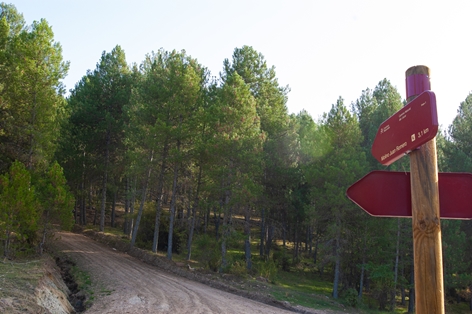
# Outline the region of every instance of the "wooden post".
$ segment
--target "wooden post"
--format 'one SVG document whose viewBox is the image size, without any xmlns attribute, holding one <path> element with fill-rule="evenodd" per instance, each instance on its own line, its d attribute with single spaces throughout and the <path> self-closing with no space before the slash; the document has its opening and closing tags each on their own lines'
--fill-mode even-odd
<svg viewBox="0 0 472 314">
<path fill-rule="evenodd" d="M 414 274 L 416 301 L 416 313 L 423 314 L 445 313 L 444 296 L 442 254 L 440 217 L 436 142 L 435 138 L 412 152 L 410 156 L 412 213 L 413 240 L 414 248 Z M 411 101 L 422 92 L 431 88 L 429 80 L 430 72 L 426 66 L 416 66 L 409 68 L 406 73 L 407 102 Z"/>
</svg>

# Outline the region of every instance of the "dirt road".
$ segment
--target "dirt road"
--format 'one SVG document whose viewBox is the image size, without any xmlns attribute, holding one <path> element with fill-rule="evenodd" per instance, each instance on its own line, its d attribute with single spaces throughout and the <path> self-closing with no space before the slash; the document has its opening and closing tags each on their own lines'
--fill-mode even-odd
<svg viewBox="0 0 472 314">
<path fill-rule="evenodd" d="M 80 234 L 68 233 L 59 233 L 58 248 L 72 258 L 80 268 L 90 273 L 94 282 L 99 282 L 103 291 L 111 291 L 111 294 L 95 299 L 93 306 L 85 313 L 131 313 L 135 314 L 154 313 L 287 313 L 291 312 L 218 290 L 202 284 L 164 272 L 124 253 L 113 250 Z"/>
</svg>

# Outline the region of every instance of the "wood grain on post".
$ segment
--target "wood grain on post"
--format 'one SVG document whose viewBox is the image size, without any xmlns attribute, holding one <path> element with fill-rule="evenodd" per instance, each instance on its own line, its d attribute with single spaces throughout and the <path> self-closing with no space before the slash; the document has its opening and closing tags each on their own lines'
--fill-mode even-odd
<svg viewBox="0 0 472 314">
<path fill-rule="evenodd" d="M 414 264 L 416 303 L 416 313 L 423 314 L 445 313 L 444 298 L 442 254 L 440 218 L 436 142 L 435 138 L 419 148 L 410 153 L 412 216 L 414 255 Z M 419 93 L 429 89 L 429 68 L 422 66 L 416 66 L 406 70 L 407 86 L 407 102 L 413 100 Z"/>
</svg>

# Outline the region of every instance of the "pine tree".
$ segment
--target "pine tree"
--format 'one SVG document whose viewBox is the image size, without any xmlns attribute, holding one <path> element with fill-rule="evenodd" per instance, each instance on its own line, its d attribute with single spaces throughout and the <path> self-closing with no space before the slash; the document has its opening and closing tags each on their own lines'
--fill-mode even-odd
<svg viewBox="0 0 472 314">
<path fill-rule="evenodd" d="M 131 82 L 129 72 L 124 53 L 120 46 L 116 46 L 110 53 L 103 52 L 101 58 L 94 71 L 89 71 L 75 87 L 68 100 L 72 110 L 68 126 L 72 130 L 67 138 L 74 141 L 65 144 L 72 156 L 72 162 L 67 164 L 71 167 L 76 167 L 75 174 L 83 180 L 87 177 L 92 182 L 100 180 L 101 205 L 100 212 L 100 230 L 104 231 L 107 190 L 113 177 L 120 177 L 123 171 L 122 157 L 124 153 L 123 137 L 124 133 L 125 117 L 123 110 L 124 106 L 128 104 L 131 90 Z"/>
<path fill-rule="evenodd" d="M 69 63 L 62 60 L 62 49 L 59 43 L 55 42 L 53 32 L 46 20 L 35 21 L 30 27 L 26 27 L 22 15 L 17 12 L 14 6 L 2 3 L 0 17 L 0 172 L 5 171 L 14 160 L 18 160 L 26 164 L 29 169 L 45 169 L 51 160 L 56 149 L 55 145 L 60 129 L 60 122 L 65 116 L 64 112 L 66 104 L 63 97 L 64 90 L 61 80 L 65 77 L 68 70 Z"/>
<path fill-rule="evenodd" d="M 257 187 L 254 183 L 252 178 L 257 177 L 260 170 L 262 146 L 265 134 L 261 132 L 259 118 L 256 111 L 256 103 L 248 87 L 236 72 L 227 77 L 217 95 L 217 102 L 212 109 L 217 120 L 214 126 L 215 130 L 215 136 L 212 142 L 213 148 L 217 163 L 210 175 L 214 185 L 214 189 L 219 197 L 220 210 L 223 215 L 223 235 L 221 241 L 222 263 L 222 269 L 227 268 L 227 242 L 231 232 L 232 215 L 236 207 L 248 205 L 249 195 L 257 193 Z"/>
<path fill-rule="evenodd" d="M 316 209 L 320 212 L 319 216 L 323 216 L 328 225 L 327 230 L 333 244 L 334 275 L 333 288 L 333 298 L 339 298 L 339 283 L 342 269 L 343 243 L 352 230 L 350 226 L 358 210 L 347 198 L 345 194 L 346 188 L 358 179 L 365 171 L 367 166 L 364 154 L 361 150 L 360 144 L 362 140 L 362 136 L 357 119 L 345 107 L 340 97 L 327 115 L 324 116 L 324 128 L 330 142 L 331 150 L 319 161 L 320 165 L 311 175 L 311 179 L 315 184 L 314 192 Z"/>
</svg>

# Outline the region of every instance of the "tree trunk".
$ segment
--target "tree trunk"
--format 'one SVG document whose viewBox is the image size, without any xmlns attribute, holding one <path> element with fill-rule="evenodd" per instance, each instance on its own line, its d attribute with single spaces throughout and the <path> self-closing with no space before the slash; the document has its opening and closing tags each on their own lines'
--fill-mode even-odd
<svg viewBox="0 0 472 314">
<path fill-rule="evenodd" d="M 317 260 L 318 247 L 319 243 L 319 238 L 317 235 L 315 242 L 315 247 L 313 255 L 313 262 L 316 266 Z"/>
<path fill-rule="evenodd" d="M 72 211 L 74 222 L 74 224 L 79 224 L 80 222 L 80 207 L 82 196 L 77 197 L 79 198 L 75 198 L 73 208 L 72 206 Z M 78 190 L 77 188 L 77 192 L 80 192 L 79 188 Z"/>
<path fill-rule="evenodd" d="M 469 306 L 469 310 L 472 311 L 472 294 L 471 292 Z M 472 291 L 472 285 L 469 286 L 470 291 Z"/>
<path fill-rule="evenodd" d="M 309 252 L 308 250 L 309 255 L 311 255 L 313 251 L 313 226 L 310 226 L 309 229 L 309 239 L 308 237 L 309 243 Z"/>
<path fill-rule="evenodd" d="M 176 161 L 174 168 L 174 174 L 172 191 L 172 195 L 170 209 L 169 224 L 168 235 L 168 239 L 167 258 L 172 261 L 173 234 L 174 224 L 175 214 L 177 195 L 177 184 L 179 167 L 179 163 L 177 162 Z M 178 152 L 180 148 L 180 142 L 178 142 L 177 146 Z"/>
<path fill-rule="evenodd" d="M 190 222 L 188 239 L 187 246 L 187 260 L 188 262 L 191 258 L 191 248 L 195 226 L 196 215 L 196 211 L 199 201 L 199 196 L 201 181 L 202 172 L 202 168 L 200 165 L 197 179 L 197 183 L 195 196 L 192 207 L 191 216 Z"/>
<path fill-rule="evenodd" d="M 208 229 L 209 220 L 211 215 L 211 207 L 207 206 L 205 213 L 204 220 L 204 234 L 206 234 Z"/>
<path fill-rule="evenodd" d="M 309 228 L 311 227 L 307 226 L 306 228 L 305 243 L 305 247 L 304 251 L 307 252 L 308 252 L 309 243 L 310 239 L 310 232 Z"/>
<path fill-rule="evenodd" d="M 299 222 L 298 217 L 296 221 L 295 232 L 295 249 L 293 253 L 293 260 L 294 262 L 298 261 L 299 253 Z"/>
<path fill-rule="evenodd" d="M 95 208 L 94 215 L 93 225 L 97 225 L 98 213 L 99 211 L 96 209 Z"/>
<path fill-rule="evenodd" d="M 92 211 L 94 207 L 93 202 L 93 187 L 91 182 L 89 182 L 88 197 L 89 210 L 90 212 Z M 87 223 L 87 219 L 86 212 L 84 212 L 84 218 L 85 226 Z M 95 221 L 94 224 L 95 226 Z"/>
<path fill-rule="evenodd" d="M 116 205 L 116 201 L 117 195 L 116 186 L 115 189 L 113 193 L 113 198 L 111 212 L 111 227 L 114 228 L 115 226 L 115 217 L 116 211 L 115 213 Z"/>
<path fill-rule="evenodd" d="M 391 292 L 391 298 L 390 311 L 392 311 L 395 309 L 396 297 L 396 291 L 398 279 L 398 267 L 399 263 L 400 247 L 401 224 L 401 219 L 397 217 L 397 234 L 396 249 L 396 253 L 394 271 L 394 284 L 393 288 Z"/>
<path fill-rule="evenodd" d="M 365 265 L 367 245 L 366 246 L 367 241 L 366 240 L 367 236 L 366 231 L 367 233 L 367 228 L 365 228 L 364 233 L 363 246 L 362 259 L 361 272 L 359 288 L 358 297 L 359 301 L 362 300 L 363 288 L 364 281 Z"/>
<path fill-rule="evenodd" d="M 164 181 L 164 177 L 166 169 L 167 163 L 167 158 L 169 147 L 166 138 L 166 143 L 164 144 L 162 156 L 162 161 L 161 168 L 158 180 L 157 197 L 157 201 L 155 221 L 153 243 L 152 252 L 156 253 L 157 251 L 159 236 L 160 218 L 162 210 L 163 193 Z"/>
<path fill-rule="evenodd" d="M 230 233 L 230 217 L 231 215 L 229 207 L 228 209 L 229 203 L 229 192 L 230 191 L 226 190 L 225 195 L 225 201 L 223 219 L 223 233 L 221 239 L 221 267 L 220 271 L 222 272 L 224 270 L 228 267 L 227 253 L 226 244 L 227 241 Z"/>
<path fill-rule="evenodd" d="M 126 177 L 125 188 L 125 211 L 123 228 L 123 232 L 124 234 L 128 234 L 129 230 L 129 220 L 130 218 L 128 217 L 130 204 L 130 193 L 129 180 L 129 176 Z"/>
<path fill-rule="evenodd" d="M 265 210 L 263 207 L 261 210 L 261 219 L 260 240 L 260 255 L 261 257 L 264 256 L 264 249 L 265 227 Z"/>
<path fill-rule="evenodd" d="M 365 267 L 365 257 L 363 256 L 362 260 L 361 271 L 359 287 L 358 298 L 359 301 L 362 300 L 363 290 L 364 277 Z"/>
<path fill-rule="evenodd" d="M 214 213 L 215 227 L 216 241 L 220 240 L 219 239 L 219 230 L 221 217 L 221 213 L 218 213 L 218 217 L 217 214 L 217 210 L 215 206 L 214 208 Z"/>
<path fill-rule="evenodd" d="M 283 239 L 283 246 L 284 250 L 286 248 L 287 236 L 287 223 L 285 219 L 284 220 L 282 223 Z"/>
<path fill-rule="evenodd" d="M 221 273 L 226 269 L 227 265 L 227 258 L 226 260 L 227 255 L 226 238 L 226 234 L 227 234 L 226 230 L 223 231 L 223 232 L 221 244 L 222 262 L 219 271 Z M 223 224 L 223 229 L 229 228 L 228 227 L 230 226 Z"/>
<path fill-rule="evenodd" d="M 46 241 L 47 229 L 47 225 L 49 218 L 49 210 L 46 210 L 46 218 L 44 224 L 42 238 L 42 240 L 39 245 L 39 253 L 42 257 L 44 245 Z"/>
<path fill-rule="evenodd" d="M 86 207 L 86 203 L 85 199 L 86 195 L 85 186 L 85 169 L 84 169 L 82 174 L 81 187 L 80 186 L 81 190 L 80 205 L 79 211 L 80 209 L 79 217 L 79 221 L 80 225 L 85 225 L 85 218 L 86 212 L 85 214 Z"/>
<path fill-rule="evenodd" d="M 99 228 L 100 232 L 104 232 L 105 218 L 106 199 L 107 187 L 108 172 L 109 156 L 110 131 L 108 129 L 107 132 L 106 136 L 105 157 L 105 168 L 103 176 L 102 193 L 102 199 L 100 217 L 100 224 Z"/>
<path fill-rule="evenodd" d="M 133 186 L 131 192 L 130 212 L 130 217 L 128 231 L 129 238 L 131 238 L 132 234 L 130 233 L 133 231 L 135 223 L 135 219 L 133 217 L 135 207 L 136 199 L 136 192 L 137 176 L 135 176 L 132 182 L 133 184 Z"/>
<path fill-rule="evenodd" d="M 80 202 L 79 215 L 79 224 L 82 225 L 86 225 L 86 197 L 84 194 L 81 198 Z M 85 192 L 84 190 L 83 192 Z"/>
<path fill-rule="evenodd" d="M 224 212 L 223 221 L 223 229 L 221 249 L 222 257 L 222 264 L 220 270 L 221 272 L 227 268 L 227 249 L 226 245 L 230 232 L 230 225 L 232 212 L 229 202 L 230 204 L 231 190 L 226 189 L 224 197 L 223 208 Z M 231 176 L 229 176 L 227 186 L 231 186 L 230 179 Z"/>
<path fill-rule="evenodd" d="M 75 220 L 76 224 L 78 219 L 79 224 L 83 226 L 85 225 L 84 223 L 85 211 L 87 204 L 85 204 L 85 195 L 83 195 L 84 191 L 83 189 L 79 198 L 79 208 L 75 207 L 76 209 Z"/>
<path fill-rule="evenodd" d="M 274 231 L 274 225 L 271 223 L 267 226 L 268 230 L 267 235 L 266 250 L 265 254 L 266 258 L 269 258 L 270 256 L 273 239 Z"/>
<path fill-rule="evenodd" d="M 222 272 L 226 269 L 228 264 L 227 261 L 227 239 L 229 235 L 229 228 L 230 230 L 229 220 L 228 215 L 229 217 L 229 209 L 226 208 L 224 213 L 223 220 L 223 230 L 221 243 L 221 247 L 222 261 L 220 269 L 220 272 Z"/>
<path fill-rule="evenodd" d="M 251 248 L 251 241 L 250 220 L 250 206 L 246 206 L 245 225 L 244 229 L 246 238 L 245 241 L 245 252 L 246 266 L 248 270 L 252 269 Z"/>
<path fill-rule="evenodd" d="M 81 205 L 80 212 L 80 223 L 81 225 L 85 225 L 87 224 L 86 213 L 86 207 L 87 209 L 86 200 L 86 194 L 90 195 L 89 196 L 89 207 L 91 211 L 91 186 L 88 190 L 88 193 L 86 193 L 85 188 L 86 179 L 85 172 L 86 170 L 85 163 L 83 163 L 83 169 L 82 178 L 81 182 L 83 195 L 82 199 L 83 201 Z M 85 151 L 84 153 L 84 158 L 85 156 Z"/>
<path fill-rule="evenodd" d="M 401 301 L 401 305 L 404 306 L 406 305 L 406 296 L 405 287 L 403 283 L 401 281 L 400 285 Z M 404 264 L 406 263 L 402 263 L 401 274 L 401 278 L 404 278 L 404 272 L 405 266 Z"/>
<path fill-rule="evenodd" d="M 412 271 L 411 274 L 411 280 L 410 285 L 411 287 L 409 291 L 409 300 L 408 309 L 408 313 L 414 313 L 415 305 L 415 298 L 414 279 L 414 271 Z"/>
<path fill-rule="evenodd" d="M 340 273 L 341 253 L 340 242 L 341 234 L 340 236 L 341 231 L 340 230 L 341 226 L 340 225 L 339 218 L 337 218 L 336 231 L 336 235 L 335 260 L 334 279 L 333 286 L 333 298 L 337 299 L 339 296 L 339 290 L 338 292 L 339 285 Z"/>
<path fill-rule="evenodd" d="M 140 205 L 134 226 L 131 238 L 130 248 L 134 247 L 136 239 L 140 221 L 142 216 L 144 205 L 146 198 L 147 189 L 151 174 L 152 170 L 153 152 L 151 152 L 150 157 L 150 162 L 146 177 L 143 185 Z"/>
<path fill-rule="evenodd" d="M 6 230 L 6 237 L 4 241 L 4 257 L 8 257 L 9 251 L 10 240 L 11 232 L 8 230 Z"/>
</svg>

